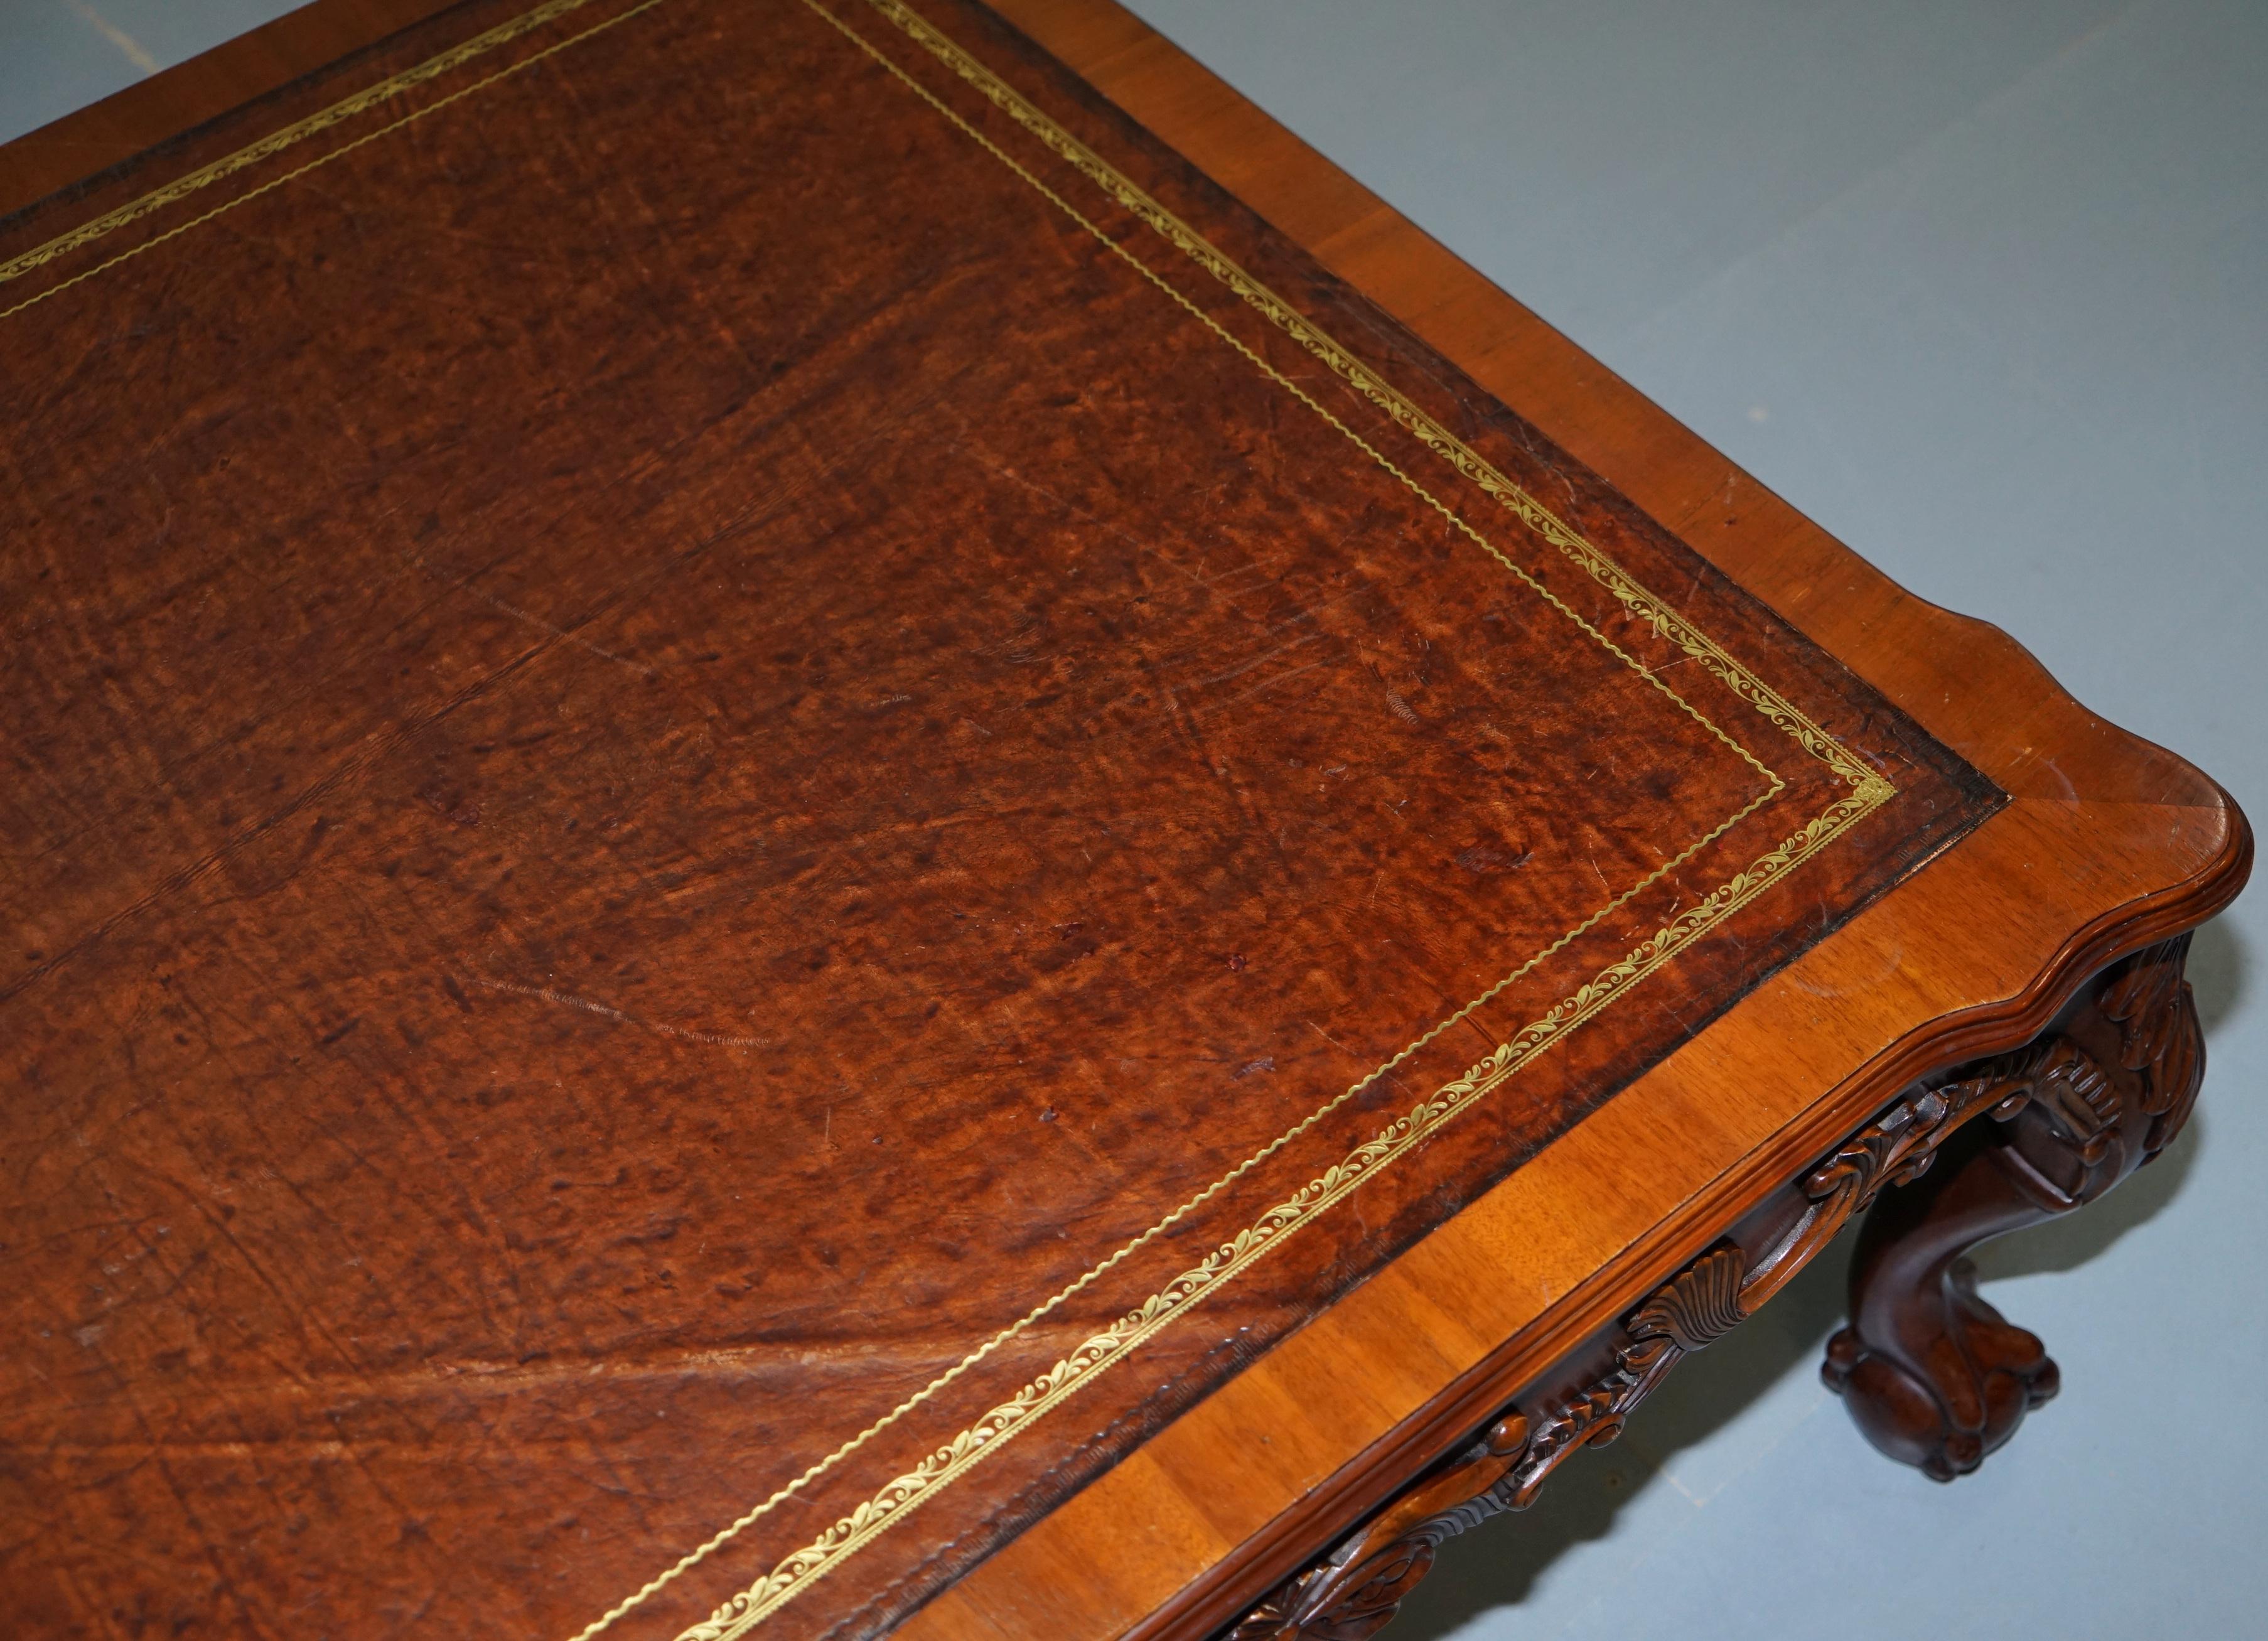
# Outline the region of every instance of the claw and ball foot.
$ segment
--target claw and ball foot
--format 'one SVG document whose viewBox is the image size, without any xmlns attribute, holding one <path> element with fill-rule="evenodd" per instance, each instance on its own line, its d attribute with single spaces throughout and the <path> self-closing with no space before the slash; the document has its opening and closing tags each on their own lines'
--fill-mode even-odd
<svg viewBox="0 0 2268 1641">
<path fill-rule="evenodd" d="M 1947 1142 L 1919 1179 L 1878 1198 L 1862 1230 L 1850 1278 L 1850 1324 L 1830 1339 L 1822 1374 L 1874 1446 L 1941 1482 L 1969 1473 L 2012 1436 L 2027 1412 L 2056 1394 L 2059 1373 L 2037 1337 L 2009 1323 L 1977 1296 L 1969 1252 L 1987 1240 L 2074 1210 L 2102 1196 L 2170 1141 L 2190 1113 L 2203 1071 L 2202 1041 L 2190 989 L 2182 974 L 2187 936 L 2137 953 L 2098 978 L 2046 1034 L 2022 1049 L 1974 1067 L 1947 1092 L 1966 1102 L 1992 1102 L 1991 1121 L 1974 1122 Z"/>
</svg>

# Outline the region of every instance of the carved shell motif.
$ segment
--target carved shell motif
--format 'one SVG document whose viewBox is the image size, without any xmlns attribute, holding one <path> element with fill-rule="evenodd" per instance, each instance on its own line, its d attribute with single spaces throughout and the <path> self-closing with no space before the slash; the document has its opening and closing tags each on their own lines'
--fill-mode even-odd
<svg viewBox="0 0 2268 1641">
<path fill-rule="evenodd" d="M 1670 1340 L 1683 1351 L 1697 1350 L 1733 1328 L 1746 1315 L 1740 1299 L 1746 1262 L 1739 1248 L 1727 1246 L 1708 1255 L 1660 1291 L 1631 1318 L 1628 1328 L 1635 1338 L 1661 1337 Z"/>
</svg>

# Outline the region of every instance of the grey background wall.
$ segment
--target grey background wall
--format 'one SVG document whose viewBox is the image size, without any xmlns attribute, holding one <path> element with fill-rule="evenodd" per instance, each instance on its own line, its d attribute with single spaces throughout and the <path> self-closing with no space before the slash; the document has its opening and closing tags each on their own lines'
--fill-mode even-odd
<svg viewBox="0 0 2268 1641">
<path fill-rule="evenodd" d="M 2005 625 L 2090 706 L 2193 757 L 2268 820 L 2268 0 L 1133 0 L 1135 10 L 1867 556 L 1925 596 Z M 2257 1635 L 2267 1623 L 2268 1296 L 2268 888 L 2199 936 L 2192 963 L 2213 1056 L 2202 1116 L 2161 1162 L 2091 1213 L 1999 1243 L 1982 1262 L 1993 1302 L 2047 1336 L 2065 1367 L 2065 1394 L 1977 1476 L 1942 1489 L 1875 1458 L 1815 1380 L 1816 1354 L 1838 1314 L 1841 1260 L 1831 1252 L 1753 1324 L 1682 1368 L 1617 1446 L 1563 1469 L 1536 1510 L 1457 1543 L 1393 1632 L 1409 1641 L 1617 1637 L 1673 1624 L 1696 1637 Z M 0 0 L 0 136 L 28 129 L 284 9 L 266 0 Z"/>
</svg>

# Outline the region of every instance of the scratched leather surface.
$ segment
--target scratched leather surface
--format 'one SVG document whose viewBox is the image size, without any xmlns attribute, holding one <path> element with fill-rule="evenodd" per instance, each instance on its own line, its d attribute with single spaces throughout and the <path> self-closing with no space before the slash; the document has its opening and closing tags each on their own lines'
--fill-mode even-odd
<svg viewBox="0 0 2268 1641">
<path fill-rule="evenodd" d="M 1359 1091 L 766 1513 L 611 1633 L 672 1637 L 823 1533 L 1847 793 L 1847 782 L 885 15 L 836 0 L 836 16 L 1001 152 L 978 142 L 801 0 L 595 0 L 0 285 L 8 781 L 0 799 L 0 1583 L 14 1593 L 17 1634 L 569 1636 L 1349 1088 Z M 755 1633 L 849 1637 L 880 1630 L 1662 1056 L 1998 801 L 1913 725 L 1051 64 L 973 10 L 924 0 L 923 13 L 1561 516 L 1897 787 L 1897 796 L 917 1508 L 807 1579 Z M 525 6 L 470 6 L 0 228 L 9 258 L 512 17 Z M 1472 523 L 1565 607 L 1556 609 L 1352 438 Z M 1413 1042 L 1542 953 L 1519 978 L 1380 1073 Z"/>
</svg>

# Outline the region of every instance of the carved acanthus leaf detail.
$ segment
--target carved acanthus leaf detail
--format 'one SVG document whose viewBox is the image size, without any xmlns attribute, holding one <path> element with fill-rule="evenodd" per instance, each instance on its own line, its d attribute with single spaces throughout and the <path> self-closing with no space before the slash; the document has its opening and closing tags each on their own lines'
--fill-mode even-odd
<svg viewBox="0 0 2268 1641">
<path fill-rule="evenodd" d="M 2203 1078 L 2203 1037 L 2191 986 L 2183 975 L 2191 936 L 2185 934 L 2139 953 L 2102 989 L 2097 1004 L 2103 1015 L 2121 1027 L 2120 1062 L 2125 1070 L 2143 1073 L 2140 1109 L 2154 1120 L 2144 1144 L 2146 1153 L 2154 1155 L 2172 1141 L 2188 1118 Z"/>
<path fill-rule="evenodd" d="M 1505 1414 L 1458 1457 L 1418 1483 L 1319 1563 L 1278 1587 L 1222 1638 L 1229 1641 L 1365 1641 L 1392 1617 L 1401 1600 L 1429 1571 L 1438 1545 L 1500 1511 L 1491 1490 L 1528 1446 L 1528 1421 L 1516 1411 Z"/>
</svg>

